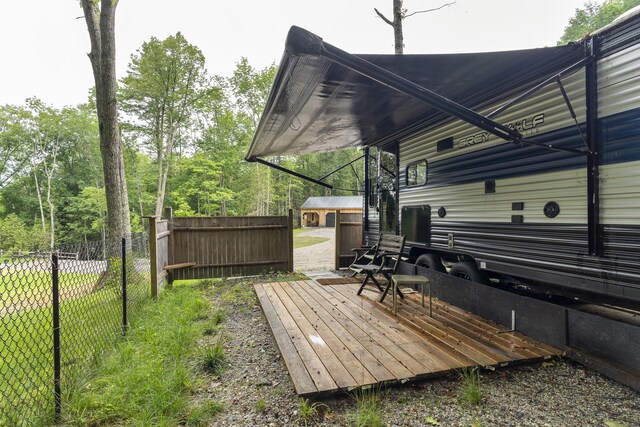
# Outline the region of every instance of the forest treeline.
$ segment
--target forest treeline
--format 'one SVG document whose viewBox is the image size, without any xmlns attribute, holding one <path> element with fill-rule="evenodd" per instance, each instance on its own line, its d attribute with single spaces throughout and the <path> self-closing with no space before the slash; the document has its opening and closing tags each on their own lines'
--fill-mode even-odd
<svg viewBox="0 0 640 427">
<path fill-rule="evenodd" d="M 176 215 L 283 215 L 290 208 L 298 208 L 310 195 L 329 195 L 329 190 L 258 164 L 243 161 L 276 73 L 275 65 L 262 69 L 255 69 L 246 58 L 241 58 L 231 76 L 208 76 L 204 54 L 179 33 L 163 40 L 152 38 L 132 55 L 126 75 L 120 80 L 118 96 L 132 231 L 142 230 L 143 216 L 161 213 L 166 206 L 172 206 Z M 36 98 L 27 99 L 23 105 L 0 105 L 0 250 L 28 250 L 50 247 L 55 244 L 103 239 L 106 235 L 107 214 L 95 97 L 92 93 L 86 103 L 74 107 L 56 108 Z M 639 4 L 640 0 L 606 0 L 601 3 L 589 0 L 571 18 L 558 44 L 569 43 L 609 23 L 620 14 Z M 295 157 L 276 157 L 268 160 L 311 177 L 318 178 L 359 157 L 361 152 L 353 150 Z M 361 189 L 362 166 L 359 160 L 352 168 L 345 168 L 325 180 L 340 189 L 332 190 L 332 195 L 352 195 Z"/>
<path fill-rule="evenodd" d="M 244 160 L 276 72 L 276 65 L 256 70 L 245 58 L 241 58 L 231 76 L 208 76 L 203 53 L 179 33 L 164 40 L 153 38 L 132 55 L 126 76 L 119 81 L 120 118 L 125 151 L 125 167 L 133 231 L 142 230 L 143 217 L 162 212 L 164 207 L 172 206 L 175 215 L 235 216 L 240 215 L 283 215 L 291 208 L 298 208 L 308 196 L 330 194 L 329 190 L 258 164 Z M 94 100 L 91 95 L 87 103 L 73 107 L 57 108 L 35 98 L 26 100 L 24 105 L 0 105 L 0 249 L 28 251 L 57 244 L 103 239 L 106 234 L 106 204 Z M 355 150 L 295 157 L 277 157 L 268 160 L 312 177 L 320 177 L 361 155 Z M 346 168 L 325 180 L 347 190 L 333 190 L 332 195 L 352 195 L 361 184 L 361 165 L 355 164 L 355 170 Z"/>
</svg>

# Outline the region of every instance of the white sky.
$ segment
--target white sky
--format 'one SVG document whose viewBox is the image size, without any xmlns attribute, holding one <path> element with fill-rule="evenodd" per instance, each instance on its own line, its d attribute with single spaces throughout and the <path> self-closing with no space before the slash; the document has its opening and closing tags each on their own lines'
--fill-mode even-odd
<svg viewBox="0 0 640 427">
<path fill-rule="evenodd" d="M 242 55 L 255 67 L 262 68 L 280 60 L 287 32 L 291 25 L 298 25 L 322 37 L 325 41 L 351 53 L 394 53 L 392 28 L 375 16 L 374 6 L 390 17 L 393 0 L 121 0 L 116 15 L 117 61 L 118 78 L 125 74 L 130 55 L 152 36 L 162 38 L 180 31 L 205 54 L 209 73 L 229 76 Z M 78 0 L 1 0 L 0 9 L 0 104 L 22 104 L 27 97 L 35 96 L 58 107 L 84 102 L 93 81 L 90 64 L 86 54 L 89 50 L 89 41 L 84 19 L 75 19 L 82 15 Z M 555 45 L 576 8 L 581 7 L 585 0 L 458 0 L 455 5 L 436 12 L 416 15 L 405 21 L 405 53 L 444 53 L 522 49 Z M 434 7 L 447 2 L 435 0 L 405 0 L 405 6 L 411 11 Z"/>
</svg>

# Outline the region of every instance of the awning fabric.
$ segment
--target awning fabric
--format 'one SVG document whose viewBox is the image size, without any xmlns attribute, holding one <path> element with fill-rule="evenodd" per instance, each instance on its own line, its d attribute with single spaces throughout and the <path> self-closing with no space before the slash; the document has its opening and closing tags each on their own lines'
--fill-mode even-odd
<svg viewBox="0 0 640 427">
<path fill-rule="evenodd" d="M 317 45 L 334 47 L 325 43 L 318 37 L 298 27 L 292 27 L 288 35 L 283 56 L 268 101 L 246 158 L 250 160 L 257 157 L 280 155 L 295 155 L 332 151 L 349 147 L 379 145 L 401 138 L 449 116 L 445 113 L 420 100 L 391 88 L 328 59 Z M 345 55 L 358 59 L 362 59 L 467 107 L 476 110 L 497 100 L 520 93 L 584 58 L 584 47 L 580 43 L 564 46 L 513 51 L 478 53 L 421 55 Z"/>
</svg>

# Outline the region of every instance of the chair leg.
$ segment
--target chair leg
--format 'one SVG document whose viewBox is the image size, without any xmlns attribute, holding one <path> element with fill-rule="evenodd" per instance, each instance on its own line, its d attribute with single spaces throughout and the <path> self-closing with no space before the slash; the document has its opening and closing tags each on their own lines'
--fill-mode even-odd
<svg viewBox="0 0 640 427">
<path fill-rule="evenodd" d="M 357 290 L 357 295 L 360 295 L 366 285 L 367 282 L 370 276 L 369 273 L 365 272 L 365 278 L 364 278 L 358 291 Z"/>
<path fill-rule="evenodd" d="M 389 290 L 392 285 L 391 281 L 389 281 L 379 301 L 379 302 L 383 302 L 388 293 Z"/>
<path fill-rule="evenodd" d="M 391 282 L 391 275 L 389 275 L 385 273 L 383 273 L 383 275 L 387 280 L 390 285 Z M 405 298 L 404 294 L 401 291 L 399 287 L 397 287 L 397 291 L 398 295 L 402 298 Z"/>
<path fill-rule="evenodd" d="M 378 282 L 372 274 L 371 277 L 371 279 L 374 283 L 380 292 L 383 292 L 383 289 L 379 282 Z"/>
</svg>

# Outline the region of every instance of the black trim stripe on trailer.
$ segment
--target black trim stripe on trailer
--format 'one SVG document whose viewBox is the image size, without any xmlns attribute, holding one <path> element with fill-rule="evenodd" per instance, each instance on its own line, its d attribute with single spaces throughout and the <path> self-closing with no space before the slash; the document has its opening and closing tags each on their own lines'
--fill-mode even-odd
<svg viewBox="0 0 640 427">
<path fill-rule="evenodd" d="M 474 257 L 477 262 L 486 262 L 488 271 L 506 272 L 506 266 L 509 265 L 509 273 L 521 278 L 541 281 L 553 284 L 561 284 L 584 290 L 610 294 L 619 297 L 628 297 L 632 287 L 640 299 L 640 247 L 637 243 L 640 239 L 640 226 L 620 225 L 602 226 L 605 257 L 593 257 L 588 254 L 586 225 L 572 224 L 520 224 L 434 221 L 431 225 L 431 248 L 463 253 Z M 450 233 L 453 235 L 454 249 L 448 247 Z"/>
<path fill-rule="evenodd" d="M 490 179 L 500 179 L 586 167 L 586 157 L 569 153 L 548 150 L 531 146 L 520 146 L 504 143 L 481 150 L 454 156 L 441 160 L 429 162 L 428 181 L 427 186 L 431 188 L 447 185 L 454 185 L 482 181 Z M 599 165 L 605 165 L 640 160 L 640 143 L 638 139 L 640 132 L 640 108 L 599 119 Z M 565 147 L 578 148 L 583 147 L 583 141 L 576 127 L 571 126 L 536 136 L 534 140 Z M 405 172 L 404 167 L 401 171 L 400 183 L 403 190 L 407 188 L 404 184 L 404 176 Z"/>
<path fill-rule="evenodd" d="M 595 35 L 599 40 L 600 47 L 598 52 L 599 56 L 608 56 L 620 51 L 632 45 L 637 44 L 640 39 L 640 13 L 620 23 Z"/>
</svg>

